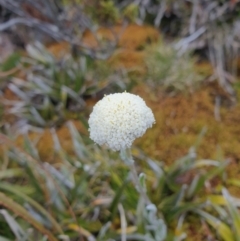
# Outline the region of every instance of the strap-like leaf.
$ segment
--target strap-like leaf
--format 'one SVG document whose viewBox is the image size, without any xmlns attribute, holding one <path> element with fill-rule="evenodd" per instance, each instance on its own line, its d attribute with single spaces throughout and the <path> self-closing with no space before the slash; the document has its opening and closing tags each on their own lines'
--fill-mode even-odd
<svg viewBox="0 0 240 241">
<path fill-rule="evenodd" d="M 22 206 L 15 202 L 4 194 L 0 192 L 0 205 L 1 205 L 10 210 L 24 219 L 35 228 L 40 232 L 48 237 L 50 241 L 58 241 L 45 227 L 34 219 Z"/>
</svg>

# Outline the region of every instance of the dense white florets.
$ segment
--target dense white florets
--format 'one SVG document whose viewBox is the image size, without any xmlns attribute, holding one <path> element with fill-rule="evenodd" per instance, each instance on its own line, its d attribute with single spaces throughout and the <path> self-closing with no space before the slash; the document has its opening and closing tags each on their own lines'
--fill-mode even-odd
<svg viewBox="0 0 240 241">
<path fill-rule="evenodd" d="M 95 105 L 89 119 L 89 124 L 90 138 L 95 142 L 100 145 L 106 144 L 111 150 L 117 151 L 131 147 L 132 144 L 135 139 L 143 135 L 150 126 L 151 128 L 155 120 L 154 116 L 150 108 L 147 107 L 145 101 L 140 97 L 136 95 L 124 92 L 125 93 L 121 93 L 111 94 L 106 96 Z"/>
</svg>

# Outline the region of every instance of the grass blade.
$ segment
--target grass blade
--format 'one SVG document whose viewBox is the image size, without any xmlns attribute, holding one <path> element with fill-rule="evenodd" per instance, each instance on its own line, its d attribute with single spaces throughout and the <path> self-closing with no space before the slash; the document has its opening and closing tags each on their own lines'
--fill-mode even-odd
<svg viewBox="0 0 240 241">
<path fill-rule="evenodd" d="M 0 236 L 0 241 L 11 241 L 11 240 L 4 237 Z"/>
<path fill-rule="evenodd" d="M 60 233 L 64 233 L 63 232 L 60 226 L 54 218 L 39 204 L 34 200 L 28 196 L 24 194 L 25 193 L 19 191 L 12 185 L 11 185 L 4 183 L 0 183 L 0 189 L 10 192 L 20 197 L 27 202 L 33 207 L 46 217 L 47 217 L 50 222 L 51 222 L 54 229 Z"/>
<path fill-rule="evenodd" d="M 236 236 L 236 240 L 239 241 L 240 241 L 240 214 L 238 210 L 234 204 L 234 201 L 226 189 L 224 188 L 222 191 L 223 195 L 226 200 L 228 209 L 233 222 L 234 232 Z"/>
<path fill-rule="evenodd" d="M 221 238 L 225 241 L 235 241 L 232 230 L 230 229 L 231 228 L 219 219 L 204 211 L 200 210 L 195 210 L 194 212 L 198 213 L 201 216 L 215 229 Z"/>
<path fill-rule="evenodd" d="M 17 240 L 22 241 L 28 240 L 27 239 L 27 238 L 24 231 L 23 230 L 17 222 L 6 210 L 2 209 L 1 211 L 0 209 L 0 214 L 2 214 L 6 221 L 9 226 L 17 239 Z"/>
<path fill-rule="evenodd" d="M 53 236 L 54 235 L 50 232 L 43 226 L 32 217 L 22 206 L 15 202 L 11 199 L 1 192 L 0 193 L 0 205 L 1 205 L 10 210 L 14 213 L 18 215 L 24 219 L 41 233 L 44 235 L 46 235 L 48 237 L 49 241 L 59 241 Z"/>
</svg>

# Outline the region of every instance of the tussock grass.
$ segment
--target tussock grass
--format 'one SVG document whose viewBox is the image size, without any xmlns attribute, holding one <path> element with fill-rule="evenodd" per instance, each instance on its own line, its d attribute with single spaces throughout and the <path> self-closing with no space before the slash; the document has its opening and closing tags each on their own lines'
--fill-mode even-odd
<svg viewBox="0 0 240 241">
<path fill-rule="evenodd" d="M 178 52 L 172 44 L 166 44 L 162 41 L 156 45 L 150 46 L 147 50 L 147 55 L 145 59 L 145 62 L 147 66 L 147 80 L 148 84 L 154 88 L 159 87 L 171 92 L 177 92 L 192 91 L 197 88 L 204 79 L 204 77 L 197 73 L 195 67 L 196 60 L 189 52 L 183 53 Z"/>
</svg>

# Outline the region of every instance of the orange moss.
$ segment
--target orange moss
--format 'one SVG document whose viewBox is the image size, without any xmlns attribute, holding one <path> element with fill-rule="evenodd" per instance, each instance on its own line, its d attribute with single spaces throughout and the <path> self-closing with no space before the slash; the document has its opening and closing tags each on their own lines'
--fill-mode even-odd
<svg viewBox="0 0 240 241">
<path fill-rule="evenodd" d="M 195 71 L 204 76 L 209 76 L 213 74 L 214 72 L 214 70 L 211 64 L 212 63 L 206 62 L 199 62 L 201 63 L 196 63 L 195 67 Z"/>
<path fill-rule="evenodd" d="M 214 107 L 215 109 L 213 92 L 217 91 L 211 87 L 206 87 L 192 94 L 186 95 L 179 95 L 171 97 L 163 94 L 160 94 L 155 101 L 151 93 L 146 85 L 142 85 L 135 88 L 134 92 L 142 96 L 153 110 L 156 120 L 156 125 L 151 129 L 147 133 L 144 137 L 139 139 L 136 143 L 140 145 L 149 155 L 157 159 L 165 161 L 167 163 L 171 163 L 178 158 L 187 153 L 189 149 L 195 142 L 202 128 L 206 126 L 208 130 L 198 150 L 199 158 L 215 158 L 218 147 L 220 147 L 226 157 L 232 157 L 240 161 L 240 124 L 240 103 L 230 109 L 221 106 L 220 110 L 221 122 L 215 120 L 214 113 Z"/>
<path fill-rule="evenodd" d="M 145 54 L 144 52 L 139 50 L 143 49 L 146 45 L 153 42 L 157 42 L 159 38 L 159 32 L 155 29 L 149 26 L 140 26 L 135 24 L 131 24 L 126 27 L 119 25 L 115 26 L 111 28 L 107 28 L 101 27 L 94 33 L 88 30 L 84 34 L 82 40 L 84 45 L 90 48 L 97 48 L 101 46 L 104 42 L 115 42 L 120 49 L 118 48 L 108 61 L 114 68 L 118 68 L 123 67 L 133 69 L 140 73 L 144 73 L 146 69 L 145 68 L 144 58 Z M 61 42 L 50 45 L 47 49 L 56 57 L 60 58 L 70 52 L 70 44 L 65 42 Z"/>
<path fill-rule="evenodd" d="M 11 114 L 9 114 L 10 107 L 8 106 L 4 106 L 4 110 L 2 118 L 3 123 L 4 122 L 10 124 L 14 123 L 17 119 L 17 117 Z M 3 98 L 0 98 L 0 101 L 4 101 L 2 100 L 4 99 L 8 101 L 16 101 L 20 99 L 8 88 L 4 91 L 4 95 Z"/>
<path fill-rule="evenodd" d="M 117 35 L 117 32 L 116 34 L 112 28 L 112 30 L 105 28 L 101 27 L 94 33 L 88 30 L 83 34 L 83 38 L 82 40 L 85 45 L 90 48 L 95 48 L 99 47 L 100 43 L 106 41 L 116 41 L 115 35 Z"/>
<path fill-rule="evenodd" d="M 109 59 L 110 64 L 116 68 L 120 68 L 124 67 L 124 68 L 136 70 L 139 72 L 145 72 L 145 68 L 146 68 L 144 61 L 144 52 L 140 51 L 131 50 L 121 49 L 123 50 L 116 51 L 116 53 Z"/>
<path fill-rule="evenodd" d="M 215 237 L 214 236 L 210 228 L 206 223 L 202 221 L 202 222 L 194 216 L 186 218 L 189 220 L 184 224 L 184 231 L 186 232 L 187 236 L 187 241 L 199 241 L 208 240 L 210 236 L 211 237 Z"/>
<path fill-rule="evenodd" d="M 58 42 L 60 43 L 56 43 L 51 45 L 47 48 L 50 53 L 55 57 L 59 59 L 63 57 L 65 55 L 69 53 L 70 53 L 70 51 L 71 47 L 69 43 L 65 42 Z"/>
<path fill-rule="evenodd" d="M 129 25 L 122 34 L 121 36 L 120 34 L 119 44 L 122 48 L 123 47 L 131 49 L 136 49 L 144 47 L 145 45 L 150 43 L 155 42 L 159 39 L 159 33 L 156 29 L 149 26 L 140 26 L 132 24 L 133 25 Z"/>
<path fill-rule="evenodd" d="M 156 29 L 149 26 L 140 26 L 135 24 L 131 24 L 126 27 L 120 25 L 112 27 L 111 29 L 109 28 L 100 28 L 96 31 L 96 35 L 94 34 L 90 31 L 89 30 L 84 33 L 83 38 L 83 43 L 89 47 L 94 48 L 99 47 L 99 42 L 103 41 L 116 41 L 117 44 L 118 42 L 118 46 L 130 49 L 136 49 L 143 48 L 146 44 L 157 41 L 159 37 L 159 33 Z M 97 39 L 99 39 L 98 43 Z"/>
<path fill-rule="evenodd" d="M 29 133 L 29 138 L 34 144 L 36 141 L 36 147 L 39 153 L 40 158 L 45 162 L 54 163 L 61 162 L 61 161 L 57 155 L 56 151 L 54 149 L 54 145 L 53 136 L 50 130 L 49 129 L 45 129 L 42 134 L 36 133 Z M 74 154 L 74 149 L 70 132 L 67 126 L 65 125 L 56 130 L 56 133 L 61 145 L 66 152 L 71 155 Z M 76 128 L 80 133 L 84 134 L 88 133 L 86 129 L 80 121 L 73 120 L 72 122 Z M 16 145 L 19 146 L 23 146 L 24 141 L 24 137 L 23 136 L 19 136 L 16 140 Z"/>
<path fill-rule="evenodd" d="M 4 98 L 8 100 L 13 101 L 19 100 L 19 99 L 8 87 L 4 92 Z"/>
</svg>

